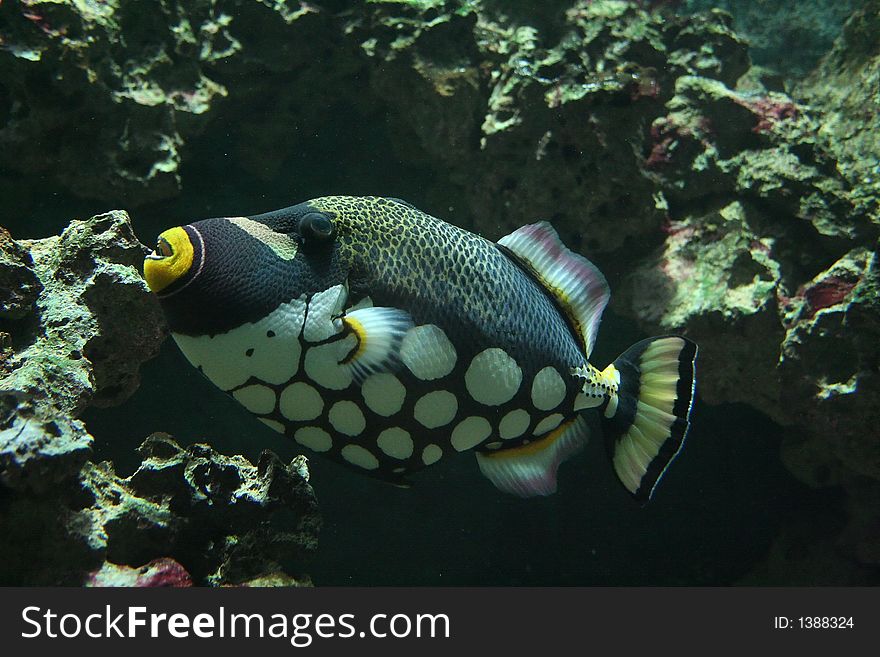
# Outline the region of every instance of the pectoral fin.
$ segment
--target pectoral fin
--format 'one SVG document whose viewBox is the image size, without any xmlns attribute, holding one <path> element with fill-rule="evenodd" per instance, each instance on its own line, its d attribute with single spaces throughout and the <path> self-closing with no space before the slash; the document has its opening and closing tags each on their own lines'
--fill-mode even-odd
<svg viewBox="0 0 880 657">
<path fill-rule="evenodd" d="M 343 325 L 357 338 L 356 346 L 343 358 L 343 362 L 351 367 L 354 380 L 360 382 L 371 373 L 396 370 L 400 365 L 400 347 L 404 336 L 413 323 L 409 313 L 400 309 L 388 307 L 363 307 L 349 312 L 342 318 Z"/>
</svg>

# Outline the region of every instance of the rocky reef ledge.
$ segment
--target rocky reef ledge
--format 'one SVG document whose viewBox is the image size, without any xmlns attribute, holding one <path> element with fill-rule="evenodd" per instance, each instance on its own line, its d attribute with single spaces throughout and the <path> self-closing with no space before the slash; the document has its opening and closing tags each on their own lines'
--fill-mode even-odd
<svg viewBox="0 0 880 657">
<path fill-rule="evenodd" d="M 285 465 L 272 452 L 263 452 L 256 465 L 239 456 L 226 457 L 205 445 L 179 446 L 169 435 L 150 435 L 138 449 L 143 461 L 131 477 L 119 477 L 110 462 L 92 462 L 92 437 L 79 417 L 87 407 L 121 404 L 137 388 L 139 365 L 156 354 L 167 332 L 161 312 L 135 266 L 141 262 L 145 251 L 134 235 L 127 213 L 116 211 L 71 223 L 61 235 L 40 240 L 15 240 L 0 228 L 0 520 L 0 585 L 178 586 L 201 585 L 309 585 L 308 575 L 286 572 L 280 563 L 296 563 L 315 551 L 321 521 L 304 456 Z"/>
</svg>

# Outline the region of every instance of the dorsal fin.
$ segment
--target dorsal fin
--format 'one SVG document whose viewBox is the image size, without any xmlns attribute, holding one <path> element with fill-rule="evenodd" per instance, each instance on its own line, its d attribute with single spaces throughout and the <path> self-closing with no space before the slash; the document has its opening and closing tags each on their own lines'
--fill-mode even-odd
<svg viewBox="0 0 880 657">
<path fill-rule="evenodd" d="M 588 358 L 593 348 L 602 313 L 610 298 L 610 291 L 605 277 L 590 261 L 566 248 L 550 224 L 544 221 L 524 226 L 499 240 L 498 244 L 512 252 L 534 275 L 556 300 L 580 334 Z"/>
</svg>

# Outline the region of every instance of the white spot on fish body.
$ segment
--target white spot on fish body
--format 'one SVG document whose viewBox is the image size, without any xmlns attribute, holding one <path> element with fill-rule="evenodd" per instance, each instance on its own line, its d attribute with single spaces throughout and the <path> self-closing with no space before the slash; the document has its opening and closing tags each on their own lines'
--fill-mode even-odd
<svg viewBox="0 0 880 657">
<path fill-rule="evenodd" d="M 257 384 L 243 387 L 236 390 L 232 393 L 233 397 L 248 410 L 253 413 L 258 415 L 271 413 L 275 407 L 276 397 L 274 391 L 266 386 Z"/>
<path fill-rule="evenodd" d="M 422 450 L 422 461 L 427 466 L 437 462 L 442 458 L 443 451 L 437 444 L 429 444 Z"/>
<path fill-rule="evenodd" d="M 499 434 L 502 439 L 507 440 L 513 439 L 518 437 L 525 433 L 530 423 L 531 419 L 528 412 L 522 409 L 516 409 L 509 412 L 504 416 L 499 424 Z"/>
<path fill-rule="evenodd" d="M 318 345 L 310 348 L 306 353 L 304 361 L 304 370 L 309 378 L 323 387 L 333 390 L 341 390 L 347 388 L 352 383 L 352 373 L 349 367 L 339 363 L 356 346 L 357 340 L 355 336 L 350 336 L 345 339 L 330 343 Z"/>
<path fill-rule="evenodd" d="M 576 397 L 573 406 L 574 410 L 577 411 L 589 408 L 594 408 L 600 406 L 604 400 L 604 395 L 600 393 L 590 394 L 591 393 L 580 392 Z"/>
<path fill-rule="evenodd" d="M 328 414 L 328 418 L 334 429 L 345 435 L 352 436 L 357 436 L 365 429 L 366 423 L 364 416 L 360 408 L 353 401 L 343 400 L 335 403 L 331 408 Z"/>
<path fill-rule="evenodd" d="M 285 428 L 283 424 L 275 420 L 268 418 L 262 418 L 257 418 L 268 427 L 279 433 L 285 433 Z"/>
<path fill-rule="evenodd" d="M 251 376 L 270 384 L 279 385 L 291 379 L 297 372 L 301 350 L 299 336 L 305 314 L 305 300 L 299 299 L 281 305 L 270 314 L 254 323 L 247 323 L 215 336 L 190 336 L 174 333 L 173 337 L 181 350 L 194 367 L 200 368 L 207 378 L 225 392 L 244 384 Z"/>
<path fill-rule="evenodd" d="M 457 358 L 456 350 L 442 329 L 432 324 L 427 324 L 414 327 L 408 330 L 403 339 L 400 350 L 401 360 L 416 377 L 422 380 L 434 380 L 447 375 L 454 369 Z"/>
<path fill-rule="evenodd" d="M 618 405 L 618 394 L 615 393 L 610 395 L 608 404 L 604 412 L 604 416 L 607 418 L 613 417 L 616 413 Z"/>
<path fill-rule="evenodd" d="M 427 428 L 432 429 L 447 425 L 455 418 L 458 410 L 458 401 L 454 394 L 445 390 L 438 390 L 426 394 L 417 401 L 414 407 L 414 417 L 421 424 Z"/>
<path fill-rule="evenodd" d="M 563 414 L 555 413 L 545 418 L 538 423 L 533 431 L 533 435 L 540 436 L 558 427 L 563 419 Z"/>
<path fill-rule="evenodd" d="M 348 444 L 343 447 L 341 451 L 342 457 L 348 462 L 352 464 L 368 470 L 378 469 L 379 463 L 376 456 L 360 445 Z"/>
<path fill-rule="evenodd" d="M 377 444 L 384 453 L 391 457 L 403 460 L 412 456 L 414 445 L 409 433 L 403 429 L 398 427 L 392 427 L 381 432 L 377 439 Z"/>
<path fill-rule="evenodd" d="M 293 421 L 299 421 L 312 420 L 319 416 L 323 408 L 323 399 L 316 389 L 304 382 L 295 382 L 284 389 L 279 398 L 279 410 L 284 417 Z"/>
<path fill-rule="evenodd" d="M 334 320 L 341 312 L 347 297 L 347 292 L 344 286 L 340 284 L 313 295 L 308 304 L 308 310 L 303 331 L 303 338 L 310 342 L 320 342 L 328 339 L 342 330 L 342 324 L 340 320 Z"/>
<path fill-rule="evenodd" d="M 541 410 L 551 410 L 555 408 L 564 400 L 566 392 L 566 385 L 556 369 L 550 365 L 540 370 L 534 378 L 531 390 L 531 395 L 532 401 L 535 407 Z"/>
<path fill-rule="evenodd" d="M 393 415 L 401 409 L 405 398 L 406 390 L 397 377 L 389 373 L 381 373 L 372 375 L 365 379 L 360 391 L 368 407 L 379 415 L 386 417 Z"/>
<path fill-rule="evenodd" d="M 478 416 L 471 416 L 458 423 L 453 430 L 450 440 L 450 442 L 457 451 L 465 451 L 474 447 L 487 438 L 491 433 L 491 426 L 486 418 Z"/>
<path fill-rule="evenodd" d="M 493 347 L 485 350 L 475 356 L 465 374 L 465 383 L 468 391 L 474 400 L 486 405 L 495 406 L 502 404 L 512 399 L 519 389 L 522 379 L 522 372 L 516 361 L 502 349 Z"/>
<path fill-rule="evenodd" d="M 294 439 L 300 444 L 317 452 L 325 452 L 332 448 L 332 438 L 326 431 L 318 427 L 310 426 L 298 429 L 294 435 Z"/>
</svg>

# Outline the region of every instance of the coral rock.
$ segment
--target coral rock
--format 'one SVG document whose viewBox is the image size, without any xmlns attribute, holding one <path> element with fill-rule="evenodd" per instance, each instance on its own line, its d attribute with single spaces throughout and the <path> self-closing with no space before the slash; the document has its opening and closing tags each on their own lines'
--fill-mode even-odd
<svg viewBox="0 0 880 657">
<path fill-rule="evenodd" d="M 280 566 L 314 552 L 320 520 L 304 457 L 286 465 L 266 451 L 255 466 L 242 457 L 224 457 L 202 444 L 183 449 L 167 436 L 153 436 L 140 447 L 144 461 L 130 479 L 119 478 L 110 462 L 90 463 L 92 439 L 78 415 L 87 407 L 121 403 L 138 387 L 140 363 L 154 356 L 167 333 L 162 314 L 137 269 L 146 251 L 133 234 L 127 213 L 118 211 L 71 223 L 59 237 L 15 242 L 4 232 L 0 234 L 0 274 L 19 286 L 2 299 L 4 339 L 0 379 L 0 526 L 4 556 L 0 583 L 77 584 L 86 572 L 89 585 L 177 586 L 198 583 L 293 582 Z"/>
<path fill-rule="evenodd" d="M 25 251 L 33 263 L 30 270 L 42 288 L 34 304 L 34 313 L 10 323 L 14 353 L 0 364 L 0 389 L 22 391 L 40 405 L 76 418 L 89 404 L 106 405 L 118 404 L 132 393 L 138 384 L 138 369 L 141 363 L 153 357 L 167 334 L 163 315 L 136 267 L 143 261 L 144 249 L 133 232 L 126 212 L 115 211 L 83 221 L 73 221 L 61 235 L 40 240 L 20 240 L 14 247 Z"/>
<path fill-rule="evenodd" d="M 26 249 L 14 241 L 5 229 L 0 228 L 0 296 L 0 319 L 19 319 L 31 311 L 34 303 L 42 290 L 42 285 L 33 270 L 33 261 Z"/>
<path fill-rule="evenodd" d="M 880 424 L 880 375 L 876 367 L 880 359 L 880 264 L 877 253 L 858 247 L 805 285 L 801 297 L 790 302 L 792 310 L 787 319 L 789 326 L 782 347 L 780 370 L 784 384 L 783 402 L 808 427 L 827 455 L 826 461 L 831 467 L 836 459 L 851 471 L 880 480 L 880 443 L 873 439 Z"/>
<path fill-rule="evenodd" d="M 95 503 L 77 514 L 91 527 L 83 536 L 106 536 L 106 554 L 113 563 L 138 563 L 153 554 L 168 554 L 184 564 L 197 580 L 215 585 L 234 584 L 284 571 L 278 563 L 303 559 L 316 549 L 320 520 L 304 457 L 298 457 L 286 466 L 271 452 L 263 452 L 256 466 L 239 456 L 226 457 L 201 444 L 183 449 L 167 435 L 153 435 L 139 448 L 144 459 L 136 472 L 126 480 L 116 478 L 106 463 L 96 469 L 88 488 L 96 492 Z"/>
<path fill-rule="evenodd" d="M 91 574 L 85 583 L 86 587 L 160 587 L 183 588 L 192 586 L 192 580 L 189 574 L 179 563 L 169 558 L 158 558 L 138 568 L 134 568 L 105 562 L 101 569 Z"/>
<path fill-rule="evenodd" d="M 805 81 L 797 87 L 795 93 L 823 111 L 823 119 L 818 131 L 819 138 L 837 158 L 839 168 L 853 188 L 854 196 L 864 212 L 880 223 L 880 195 L 877 191 L 880 184 L 880 115 L 877 111 L 877 90 L 880 85 L 880 49 L 876 36 L 880 27 L 880 0 L 868 0 L 863 8 L 853 14 L 831 52 Z"/>
<path fill-rule="evenodd" d="M 12 489 L 43 494 L 49 492 L 76 475 L 91 454 L 92 439 L 81 421 L 59 415 L 47 414 L 20 393 L 0 393 L 0 484 Z"/>
</svg>

